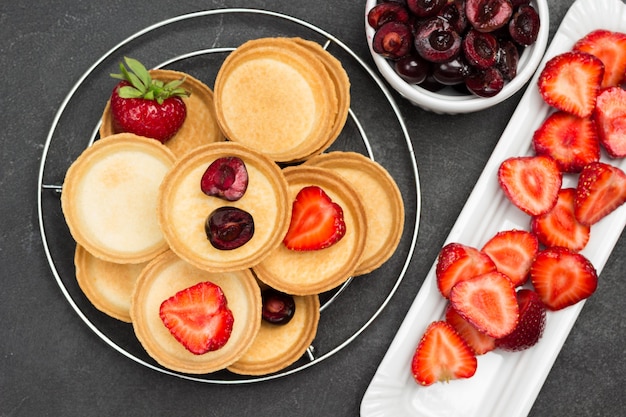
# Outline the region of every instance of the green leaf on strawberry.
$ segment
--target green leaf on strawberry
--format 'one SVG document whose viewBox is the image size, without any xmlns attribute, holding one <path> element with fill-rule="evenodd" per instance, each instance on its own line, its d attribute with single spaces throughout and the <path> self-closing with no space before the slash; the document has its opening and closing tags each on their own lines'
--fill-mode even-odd
<svg viewBox="0 0 626 417">
<path fill-rule="evenodd" d="M 131 84 L 120 88 L 118 94 L 123 98 L 142 98 L 156 101 L 160 104 L 169 97 L 186 97 L 191 94 L 180 86 L 184 83 L 184 78 L 171 81 L 166 84 L 159 80 L 153 80 L 149 72 L 140 61 L 126 56 L 123 61 L 129 66 L 130 72 L 124 65 L 124 63 L 120 63 L 120 74 L 109 74 L 114 78 L 126 81 Z"/>
</svg>

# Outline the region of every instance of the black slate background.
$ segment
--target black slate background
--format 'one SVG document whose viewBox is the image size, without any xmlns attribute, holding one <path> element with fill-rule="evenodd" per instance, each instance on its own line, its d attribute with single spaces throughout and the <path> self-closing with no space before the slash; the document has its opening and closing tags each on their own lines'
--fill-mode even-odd
<svg viewBox="0 0 626 417">
<path fill-rule="evenodd" d="M 196 0 L 136 2 L 117 0 L 94 2 L 84 0 L 18 1 L 0 3 L 0 66 L 3 75 L 0 84 L 0 172 L 2 232 L 0 238 L 0 416 L 119 416 L 194 415 L 211 416 L 276 415 L 299 416 L 357 416 L 363 395 L 402 320 L 516 106 L 521 92 L 492 110 L 457 116 L 438 115 L 415 108 L 396 95 L 414 144 L 421 182 L 422 208 L 417 247 L 408 273 L 389 305 L 355 342 L 324 362 L 295 375 L 264 383 L 239 386 L 218 386 L 185 381 L 144 368 L 109 347 L 86 326 L 67 303 L 49 269 L 42 246 L 37 215 L 37 176 L 44 143 L 56 112 L 72 86 L 85 71 L 110 48 L 141 29 L 163 19 L 200 10 L 233 7 L 269 9 L 306 20 L 335 35 L 371 65 L 363 31 L 363 2 L 249 1 L 245 2 Z M 597 293 L 587 302 L 531 410 L 530 416 L 596 416 L 623 415 L 626 405 L 623 387 L 626 383 L 626 313 L 623 300 L 626 293 L 625 261 L 626 241 L 620 239 L 602 273 Z M 550 33 L 552 37 L 572 0 L 550 0 Z"/>
</svg>

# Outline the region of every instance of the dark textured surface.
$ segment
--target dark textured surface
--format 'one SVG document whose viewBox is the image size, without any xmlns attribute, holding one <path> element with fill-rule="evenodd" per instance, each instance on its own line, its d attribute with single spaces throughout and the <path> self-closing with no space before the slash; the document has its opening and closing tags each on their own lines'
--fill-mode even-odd
<svg viewBox="0 0 626 417">
<path fill-rule="evenodd" d="M 423 111 L 396 97 L 414 143 L 423 197 L 418 243 L 408 273 L 388 307 L 356 341 L 327 360 L 300 373 L 277 380 L 242 386 L 219 386 L 196 383 L 157 373 L 133 362 L 102 342 L 78 317 L 66 301 L 50 271 L 42 247 L 37 216 L 37 174 L 43 147 L 57 109 L 80 76 L 109 49 L 139 30 L 165 18 L 199 10 L 241 6 L 269 9 L 306 20 L 335 35 L 367 62 L 371 63 L 363 32 L 363 2 L 248 1 L 244 4 L 227 1 L 154 1 L 150 2 L 58 0 L 36 2 L 4 1 L 0 6 L 0 66 L 3 72 L 0 94 L 2 100 L 0 166 L 2 233 L 0 237 L 0 261 L 2 265 L 2 286 L 0 292 L 0 416 L 42 416 L 199 415 L 212 416 L 277 415 L 300 416 L 358 416 L 361 399 L 378 365 L 517 104 L 521 93 L 490 111 L 458 116 L 442 116 Z M 597 293 L 587 302 L 531 410 L 530 416 L 624 415 L 625 405 L 626 312 L 623 306 L 626 241 L 622 238 L 604 268 Z M 572 1 L 550 0 L 550 33 L 551 37 Z M 350 303 L 332 319 L 342 321 L 342 315 L 359 310 L 358 300 L 347 299 Z M 186 41 L 172 34 L 173 43 Z M 95 110 L 102 97 L 93 97 Z M 161 51 L 145 51 L 158 56 Z M 77 118 L 66 123 L 82 123 Z"/>
</svg>

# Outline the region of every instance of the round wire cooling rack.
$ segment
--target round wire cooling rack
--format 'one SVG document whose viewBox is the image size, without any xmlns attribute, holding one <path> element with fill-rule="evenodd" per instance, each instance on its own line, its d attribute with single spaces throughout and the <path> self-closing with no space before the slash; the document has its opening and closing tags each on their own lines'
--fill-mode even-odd
<svg viewBox="0 0 626 417">
<path fill-rule="evenodd" d="M 50 269 L 65 299 L 88 328 L 112 348 L 138 364 L 165 374 L 199 382 L 221 384 L 240 384 L 265 381 L 293 374 L 319 363 L 342 350 L 361 335 L 389 303 L 406 274 L 416 245 L 421 206 L 420 186 L 417 165 L 411 141 L 399 109 L 388 89 L 374 71 L 353 51 L 333 35 L 303 20 L 275 12 L 257 9 L 231 8 L 202 11 L 182 15 L 158 22 L 130 36 L 109 50 L 84 73 L 67 94 L 55 116 L 44 145 L 38 178 L 38 217 L 42 242 Z M 64 220 L 59 201 L 65 171 L 80 152 L 97 140 L 101 111 L 112 86 L 101 86 L 101 80 L 107 79 L 112 65 L 131 53 L 141 54 L 148 49 L 152 55 L 156 46 L 163 46 L 164 55 L 172 48 L 171 57 L 153 65 L 152 68 L 170 68 L 199 73 L 194 75 L 209 85 L 221 59 L 246 40 L 265 36 L 298 36 L 316 40 L 342 62 L 351 80 L 351 104 L 346 127 L 330 150 L 350 150 L 365 154 L 385 167 L 396 181 L 402 193 L 405 207 L 405 229 L 396 253 L 380 268 L 363 277 L 352 278 L 335 290 L 320 295 L 322 312 L 317 337 L 303 358 L 283 371 L 259 377 L 246 377 L 223 371 L 205 375 L 187 375 L 163 368 L 148 356 L 134 336 L 131 325 L 117 321 L 96 310 L 81 292 L 76 282 L 73 261 L 75 246 Z M 181 42 L 189 50 L 181 53 Z M 352 307 L 348 314 L 342 310 L 346 306 Z M 92 98 L 102 96 L 101 102 Z"/>
</svg>

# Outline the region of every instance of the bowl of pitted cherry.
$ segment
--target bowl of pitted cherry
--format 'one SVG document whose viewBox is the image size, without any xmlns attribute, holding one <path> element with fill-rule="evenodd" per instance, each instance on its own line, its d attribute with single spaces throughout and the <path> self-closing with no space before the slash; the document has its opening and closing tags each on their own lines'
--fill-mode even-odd
<svg viewBox="0 0 626 417">
<path fill-rule="evenodd" d="M 549 13 L 547 0 L 367 0 L 365 12 L 366 39 L 376 66 L 389 85 L 410 102 L 426 110 L 442 114 L 469 113 L 486 109 L 507 99 L 521 89 L 535 72 L 544 55 L 549 33 Z"/>
</svg>

